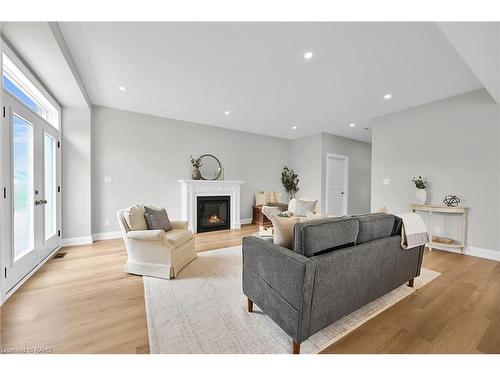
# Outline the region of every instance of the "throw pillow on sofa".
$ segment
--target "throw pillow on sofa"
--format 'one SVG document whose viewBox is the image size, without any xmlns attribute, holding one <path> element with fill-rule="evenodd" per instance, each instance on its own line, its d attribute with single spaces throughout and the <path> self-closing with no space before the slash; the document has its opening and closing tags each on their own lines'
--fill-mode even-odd
<svg viewBox="0 0 500 375">
<path fill-rule="evenodd" d="M 283 214 L 277 207 L 263 206 L 262 210 L 263 214 L 267 216 L 272 223 L 274 232 L 274 238 L 273 242 L 278 245 L 292 250 L 293 244 L 293 229 L 295 224 L 308 220 L 304 217 L 293 217 L 279 216 Z"/>
<path fill-rule="evenodd" d="M 301 216 L 305 217 L 309 213 L 314 213 L 314 210 L 317 203 L 317 200 L 308 200 L 296 199 L 296 203 L 295 208 L 293 214 L 296 216 Z"/>
<path fill-rule="evenodd" d="M 144 217 L 147 224 L 147 228 L 150 230 L 162 230 L 167 232 L 173 229 L 167 214 L 165 208 L 158 209 L 150 206 L 145 206 L 144 208 L 145 210 Z"/>
<path fill-rule="evenodd" d="M 144 205 L 138 204 L 130 207 L 124 213 L 124 218 L 128 226 L 131 231 L 142 230 L 147 230 L 148 228 L 144 215 L 145 213 Z"/>
</svg>

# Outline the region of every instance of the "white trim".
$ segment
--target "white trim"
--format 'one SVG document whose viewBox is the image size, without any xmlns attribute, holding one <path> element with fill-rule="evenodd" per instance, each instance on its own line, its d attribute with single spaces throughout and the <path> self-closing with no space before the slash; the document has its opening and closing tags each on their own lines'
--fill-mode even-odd
<svg viewBox="0 0 500 375">
<path fill-rule="evenodd" d="M 245 219 L 240 219 L 240 223 L 243 224 L 251 224 L 253 220 L 252 218 L 243 218 Z"/>
<path fill-rule="evenodd" d="M 10 290 L 6 293 L 1 295 L 0 301 L 0 305 L 1 307 L 6 300 L 17 290 L 37 271 L 50 259 L 62 248 L 58 247 L 55 249 L 50 253 L 34 268 L 26 275 Z"/>
<path fill-rule="evenodd" d="M 491 260 L 500 261 L 500 251 L 489 249 L 481 248 L 473 246 L 466 246 L 463 251 L 459 248 L 455 248 L 449 247 L 433 244 L 432 248 L 450 252 L 457 253 L 469 256 L 473 256 Z"/>
<path fill-rule="evenodd" d="M 37 77 L 33 74 L 28 66 L 18 56 L 14 49 L 10 47 L 9 43 L 5 41 L 2 35 L 3 42 L 2 52 L 6 54 L 16 68 L 26 77 L 28 86 L 33 86 L 31 87 L 23 87 L 23 89 L 27 89 L 29 94 L 34 95 L 34 99 L 39 101 L 46 106 L 52 106 L 59 116 L 55 119 L 46 119 L 39 114 L 34 112 L 34 113 L 59 130 L 61 129 L 61 105 L 56 101 L 54 97 L 45 87 L 43 83 L 39 81 Z M 39 90 L 39 93 L 35 92 Z"/>
<path fill-rule="evenodd" d="M 77 246 L 84 245 L 88 245 L 92 244 L 92 236 L 83 236 L 83 237 L 63 238 L 60 243 L 61 248 L 62 247 Z"/>
<path fill-rule="evenodd" d="M 326 168 L 325 177 L 325 213 L 329 214 L 328 213 L 328 195 L 329 175 L 329 171 L 328 164 L 330 158 L 344 160 L 344 210 L 343 215 L 348 215 L 348 191 L 349 169 L 349 157 L 345 155 L 335 154 L 331 153 L 327 153 L 325 161 L 325 170 Z"/>
<path fill-rule="evenodd" d="M 109 232 L 93 233 L 92 236 L 93 241 L 105 240 L 112 239 L 120 238 L 123 236 L 122 235 L 121 231 L 112 231 L 114 232 Z"/>
</svg>

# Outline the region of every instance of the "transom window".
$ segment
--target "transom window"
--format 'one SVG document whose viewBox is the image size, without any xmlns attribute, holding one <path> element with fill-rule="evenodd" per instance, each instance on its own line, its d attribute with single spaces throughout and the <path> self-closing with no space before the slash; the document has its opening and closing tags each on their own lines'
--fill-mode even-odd
<svg viewBox="0 0 500 375">
<path fill-rule="evenodd" d="M 3 89 L 13 96 L 57 129 L 59 129 L 59 113 L 56 108 L 47 98 L 32 82 L 22 71 L 6 53 L 3 53 Z"/>
</svg>

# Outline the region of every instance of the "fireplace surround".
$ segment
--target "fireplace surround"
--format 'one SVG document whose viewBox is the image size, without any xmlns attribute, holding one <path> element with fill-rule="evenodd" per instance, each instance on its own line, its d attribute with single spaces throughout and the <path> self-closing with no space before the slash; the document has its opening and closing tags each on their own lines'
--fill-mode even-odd
<svg viewBox="0 0 500 375">
<path fill-rule="evenodd" d="M 240 216 L 240 186 L 244 181 L 216 180 L 178 180 L 181 186 L 181 218 L 188 222 L 188 228 L 195 233 L 199 233 L 197 220 L 198 204 L 198 197 L 216 197 L 225 196 L 229 198 L 229 229 L 238 229 L 241 227 Z"/>
</svg>

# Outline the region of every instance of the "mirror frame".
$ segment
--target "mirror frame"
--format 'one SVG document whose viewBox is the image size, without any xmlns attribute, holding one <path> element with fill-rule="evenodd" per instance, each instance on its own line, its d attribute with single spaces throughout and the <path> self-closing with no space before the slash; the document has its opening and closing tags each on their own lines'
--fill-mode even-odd
<svg viewBox="0 0 500 375">
<path fill-rule="evenodd" d="M 204 180 L 209 180 L 211 181 L 218 180 L 221 175 L 222 171 L 222 166 L 218 158 L 211 154 L 205 154 L 203 155 L 202 155 L 198 158 L 201 162 L 204 157 L 210 157 L 214 158 L 217 162 L 219 166 L 219 171 L 216 177 L 214 178 L 207 178 L 203 177 L 202 170 L 200 166 L 200 171 L 201 179 Z"/>
</svg>

